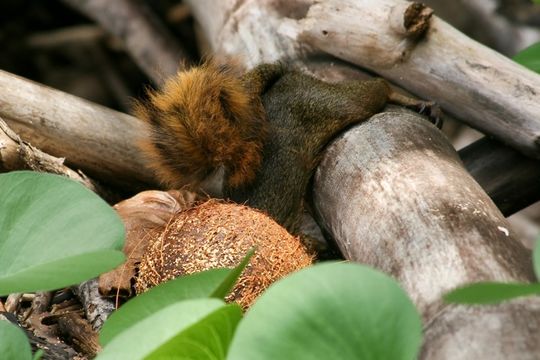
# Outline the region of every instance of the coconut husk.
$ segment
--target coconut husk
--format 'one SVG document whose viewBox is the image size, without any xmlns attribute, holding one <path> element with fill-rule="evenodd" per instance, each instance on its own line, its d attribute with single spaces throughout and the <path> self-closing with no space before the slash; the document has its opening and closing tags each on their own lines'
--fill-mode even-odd
<svg viewBox="0 0 540 360">
<path fill-rule="evenodd" d="M 157 238 L 174 215 L 191 206 L 199 199 L 195 193 L 184 190 L 172 190 L 170 191 L 145 191 L 119 203 L 114 206 L 124 224 L 126 231 L 126 237 L 123 250 L 126 256 L 125 263 L 99 277 L 99 291 L 101 295 L 110 296 L 130 297 L 132 293 L 132 283 L 135 276 L 137 267 L 149 244 L 153 239 Z"/>
<path fill-rule="evenodd" d="M 303 244 L 300 239 L 289 234 L 286 230 L 265 214 L 246 206 L 210 200 L 200 205 L 177 214 L 166 227 L 164 232 L 149 246 L 139 265 L 139 273 L 135 287 L 138 294 L 149 288 L 163 282 L 180 276 L 214 268 L 224 267 L 229 268 L 237 266 L 249 250 L 255 246 L 255 253 L 231 293 L 226 300 L 238 302 L 245 310 L 273 282 L 292 272 L 312 264 L 314 256 Z"/>
</svg>

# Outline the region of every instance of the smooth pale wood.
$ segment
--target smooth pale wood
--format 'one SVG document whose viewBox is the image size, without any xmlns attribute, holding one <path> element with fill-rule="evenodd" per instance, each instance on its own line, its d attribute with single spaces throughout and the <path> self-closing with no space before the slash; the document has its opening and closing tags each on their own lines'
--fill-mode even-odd
<svg viewBox="0 0 540 360">
<path fill-rule="evenodd" d="M 290 1 L 268 0 L 259 1 L 249 0 L 241 2 L 233 0 L 187 0 L 186 2 L 190 7 L 196 20 L 200 24 L 209 46 L 213 53 L 233 56 L 249 68 L 264 62 L 272 62 L 285 59 L 293 61 L 301 55 L 300 50 L 295 42 L 277 31 L 287 17 L 293 18 L 305 12 L 304 10 L 306 1 Z"/>
<path fill-rule="evenodd" d="M 346 258 L 370 265 L 395 277 L 407 292 L 421 313 L 431 335 L 425 339 L 425 352 L 432 359 L 472 359 L 481 349 L 498 354 L 491 359 L 521 358 L 540 353 L 540 342 L 536 341 L 540 335 L 540 299 L 534 297 L 519 307 L 521 314 L 514 314 L 516 307 L 504 306 L 489 308 L 478 307 L 472 308 L 448 306 L 442 303 L 441 296 L 446 292 L 462 284 L 478 281 L 530 281 L 534 279 L 531 268 L 531 255 L 514 237 L 507 221 L 490 199 L 464 168 L 453 148 L 439 130 L 414 113 L 386 112 L 374 116 L 368 121 L 348 131 L 328 147 L 314 178 L 313 198 L 316 211 L 329 234 L 333 237 Z M 486 319 L 501 326 L 495 331 L 489 328 L 478 329 Z M 514 332 L 513 336 L 501 341 L 501 333 Z M 466 345 L 457 341 L 465 337 L 469 339 Z M 523 326 L 524 318 L 533 326 Z M 441 336 L 449 328 L 453 330 L 446 335 Z M 457 322 L 462 327 L 452 327 Z"/>
<path fill-rule="evenodd" d="M 147 183 L 155 183 L 153 176 L 145 167 L 145 163 L 136 146 L 137 141 L 145 132 L 142 122 L 134 117 L 112 110 L 77 97 L 33 82 L 15 75 L 0 70 L 0 115 L 21 138 L 51 155 L 67 159 L 65 164 L 76 170 L 81 169 L 92 177 L 129 188 L 138 188 Z"/>
<path fill-rule="evenodd" d="M 436 17 L 432 17 L 427 34 L 419 41 L 415 41 L 396 30 L 403 21 L 403 16 L 396 18 L 396 8 L 402 9 L 403 0 L 328 0 L 314 2 L 305 17 L 287 26 L 287 34 L 300 43 L 323 51 L 373 71 L 421 97 L 438 102 L 443 108 L 471 126 L 491 135 L 533 157 L 540 158 L 540 76 L 496 52 L 474 41 Z"/>
<path fill-rule="evenodd" d="M 80 171 L 76 172 L 63 164 L 65 159 L 52 156 L 22 141 L 18 135 L 8 127 L 6 123 L 0 118 L 0 171 L 30 170 L 40 172 L 45 172 L 64 176 L 80 183 L 91 190 L 95 192 L 108 201 L 112 201 L 119 197 L 100 184 L 90 179 Z"/>
</svg>

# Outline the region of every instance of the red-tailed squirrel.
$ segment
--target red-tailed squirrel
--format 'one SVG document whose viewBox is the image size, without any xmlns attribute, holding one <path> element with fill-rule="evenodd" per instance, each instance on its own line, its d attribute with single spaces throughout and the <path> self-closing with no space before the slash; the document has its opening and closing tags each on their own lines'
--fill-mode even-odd
<svg viewBox="0 0 540 360">
<path fill-rule="evenodd" d="M 142 141 L 141 146 L 158 178 L 171 188 L 190 186 L 195 188 L 219 168 L 225 168 L 224 191 L 226 196 L 232 200 L 263 210 L 292 233 L 297 234 L 306 189 L 325 145 L 341 131 L 352 124 L 362 122 L 383 109 L 388 102 L 394 102 L 423 111 L 436 109 L 432 104 L 416 101 L 393 92 L 385 80 L 379 79 L 329 84 L 280 64 L 262 64 L 242 75 L 233 66 L 219 65 L 211 61 L 203 65 L 181 72 L 168 80 L 159 91 L 149 91 L 149 101 L 136 103 L 135 114 L 149 126 L 150 136 Z"/>
</svg>

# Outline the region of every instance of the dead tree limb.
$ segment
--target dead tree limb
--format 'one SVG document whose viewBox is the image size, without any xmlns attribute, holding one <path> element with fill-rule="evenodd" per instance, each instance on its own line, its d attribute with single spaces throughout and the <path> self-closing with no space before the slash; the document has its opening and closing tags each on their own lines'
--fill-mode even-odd
<svg viewBox="0 0 540 360">
<path fill-rule="evenodd" d="M 90 176 L 129 189 L 139 188 L 153 182 L 153 176 L 145 170 L 144 162 L 136 146 L 139 137 L 145 130 L 140 121 L 133 117 L 33 82 L 0 70 L 0 115 L 21 138 L 51 155 L 66 159 L 66 165 L 75 169 L 81 169 Z"/>
<path fill-rule="evenodd" d="M 419 96 L 436 101 L 448 112 L 475 128 L 491 135 L 533 157 L 540 158 L 540 76 L 496 52 L 472 40 L 438 18 L 430 16 L 428 8 L 401 0 L 331 0 L 315 2 L 300 20 L 284 22 L 281 31 L 305 46 L 318 49 L 378 73 Z M 360 27 L 357 19 L 362 19 Z"/>
<path fill-rule="evenodd" d="M 143 2 L 136 0 L 117 0 L 113 1 L 105 0 L 62 0 L 67 4 L 78 10 L 96 21 L 109 32 L 121 39 L 134 60 L 143 71 L 152 79 L 155 84 L 160 84 L 164 78 L 175 73 L 187 58 L 186 54 L 173 37 L 154 14 L 149 10 Z"/>
<path fill-rule="evenodd" d="M 423 349 L 430 359 L 471 358 L 481 350 L 496 354 L 492 359 L 527 358 L 540 352 L 540 343 L 533 340 L 540 336 L 540 300 L 534 297 L 521 302 L 521 315 L 513 313 L 517 306 L 506 305 L 490 308 L 455 307 L 442 304 L 441 297 L 446 291 L 463 284 L 478 281 L 533 281 L 531 254 L 515 239 L 506 220 L 482 189 L 465 170 L 453 148 L 436 128 L 420 117 L 408 113 L 386 112 L 373 117 L 367 122 L 348 131 L 328 148 L 314 178 L 314 203 L 322 223 L 337 243 L 346 258 L 367 264 L 394 276 L 405 289 L 423 316 L 428 334 Z M 496 322 L 502 326 L 498 329 L 482 329 L 484 321 Z M 463 324 L 446 337 L 440 334 L 457 323 Z M 467 338 L 470 347 L 456 345 L 462 338 Z M 499 340 L 503 333 L 512 335 L 505 336 L 504 347 Z M 524 322 L 536 324 L 535 330 L 525 326 Z M 432 342 L 431 335 L 439 340 Z"/>
<path fill-rule="evenodd" d="M 12 130 L 7 125 L 0 116 L 0 171 L 29 170 L 40 172 L 45 172 L 55 174 L 62 175 L 81 184 L 99 195 L 103 198 L 111 201 L 118 198 L 110 191 L 88 177 L 81 172 L 77 172 L 64 165 L 64 159 L 55 157 L 43 152 L 29 144 L 21 140 L 19 136 Z"/>
</svg>

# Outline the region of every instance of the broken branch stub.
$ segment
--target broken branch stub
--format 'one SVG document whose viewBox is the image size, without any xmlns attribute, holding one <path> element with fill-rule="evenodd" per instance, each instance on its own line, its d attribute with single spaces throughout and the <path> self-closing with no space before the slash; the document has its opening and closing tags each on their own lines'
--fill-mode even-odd
<svg viewBox="0 0 540 360">
<path fill-rule="evenodd" d="M 523 318 L 539 325 L 538 299 L 533 298 L 523 306 L 522 311 L 528 315 L 521 317 L 512 315 L 513 307 L 501 306 L 497 311 L 450 306 L 442 303 L 441 298 L 444 293 L 463 284 L 478 281 L 529 281 L 533 279 L 530 253 L 515 239 L 506 220 L 482 189 L 465 170 L 453 148 L 437 129 L 419 116 L 410 113 L 388 112 L 376 115 L 366 122 L 348 131 L 327 148 L 314 180 L 314 205 L 322 222 L 347 259 L 365 263 L 394 276 L 405 289 L 422 314 L 425 322 L 434 334 L 442 327 L 447 327 L 466 312 L 474 312 L 467 324 L 444 341 L 453 342 L 465 335 L 476 345 L 465 350 L 461 346 L 445 347 L 441 341 L 431 342 L 426 339 L 425 347 L 429 353 L 436 352 L 435 346 L 458 352 L 495 347 L 503 331 L 514 332 L 509 339 L 515 346 L 500 350 L 500 358 L 509 357 L 509 350 L 518 351 L 523 341 L 540 337 L 540 326 L 534 332 L 523 326 Z M 472 319 L 485 318 L 488 311 L 491 319 L 498 322 L 508 318 L 518 320 L 506 323 L 499 329 L 480 336 L 479 322 Z M 539 353 L 540 343 L 531 340 L 532 345 L 523 350 L 525 354 Z M 465 358 L 457 356 L 450 356 L 446 358 Z"/>
<path fill-rule="evenodd" d="M 289 22 L 284 33 L 295 41 L 369 69 L 422 97 L 438 102 L 447 111 L 475 128 L 487 133 L 533 157 L 540 159 L 540 76 L 498 53 L 469 38 L 435 16 L 427 16 L 422 12 L 407 11 L 408 7 L 418 5 L 400 0 L 330 0 L 316 2 L 310 6 L 306 16 L 295 22 Z M 413 37 L 405 31 L 395 31 L 409 24 L 424 24 L 426 31 L 423 37 Z M 360 26 L 357 19 L 362 19 Z"/>
</svg>

